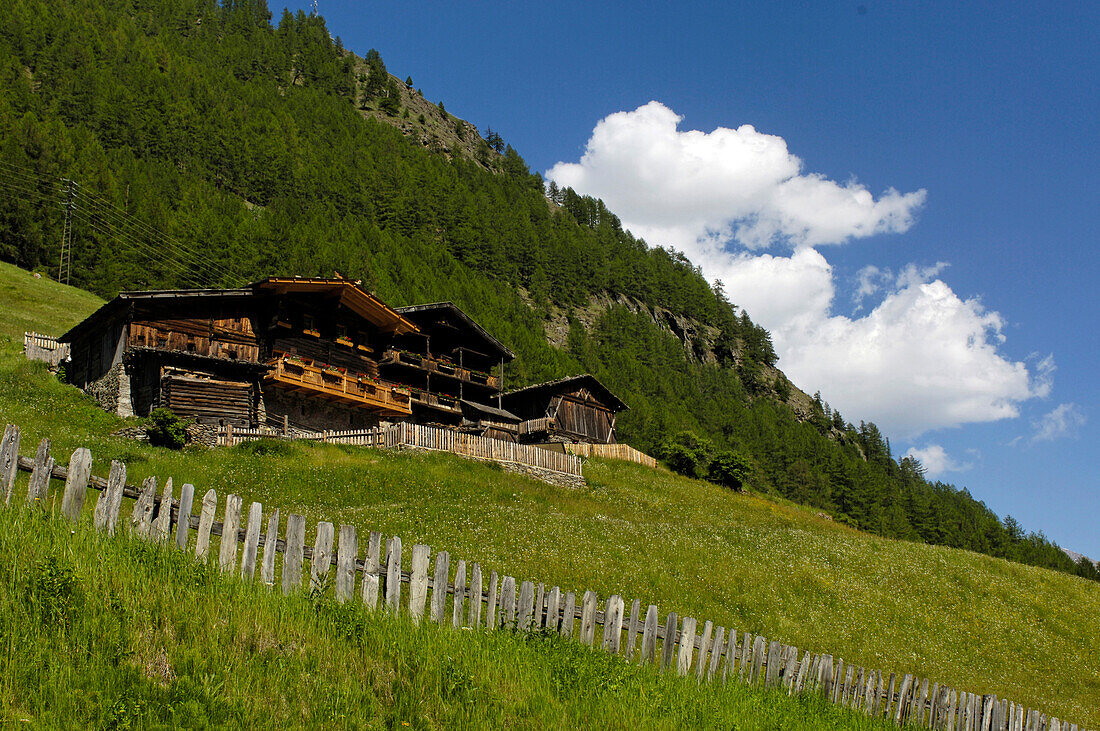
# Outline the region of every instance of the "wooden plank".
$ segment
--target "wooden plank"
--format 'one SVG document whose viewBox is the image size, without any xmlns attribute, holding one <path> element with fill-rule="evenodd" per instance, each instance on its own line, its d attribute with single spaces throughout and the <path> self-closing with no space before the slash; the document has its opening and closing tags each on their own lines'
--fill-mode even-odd
<svg viewBox="0 0 1100 731">
<path fill-rule="evenodd" d="M 354 526 L 345 524 L 340 526 L 338 534 L 337 553 L 337 564 L 335 582 L 335 597 L 337 602 L 344 603 L 353 596 L 355 587 L 356 565 L 358 554 L 358 545 L 357 532 Z"/>
<path fill-rule="evenodd" d="M 195 552 L 196 558 L 205 562 L 209 549 L 209 542 L 217 506 L 217 493 L 213 488 L 205 493 L 200 513 Z"/>
<path fill-rule="evenodd" d="M 620 650 L 623 621 L 625 608 L 624 601 L 620 595 L 612 595 L 607 599 L 604 620 L 603 649 L 611 654 L 618 654 Z"/>
<path fill-rule="evenodd" d="M 710 660 L 706 675 L 706 680 L 712 680 L 717 674 L 721 659 L 725 646 L 725 627 L 719 626 L 714 629 L 714 637 Z"/>
<path fill-rule="evenodd" d="M 728 680 L 736 676 L 736 666 L 738 650 L 738 640 L 739 634 L 735 628 L 730 628 L 727 640 L 726 658 L 723 665 L 722 676 L 723 682 L 728 682 Z"/>
<path fill-rule="evenodd" d="M 713 639 L 713 631 L 714 627 L 712 621 L 706 619 L 699 641 L 699 654 L 696 663 L 696 676 L 698 681 L 702 681 L 708 664 L 710 647 Z"/>
<path fill-rule="evenodd" d="M 73 452 L 69 462 L 61 508 L 61 512 L 63 516 L 74 522 L 78 519 L 86 498 L 88 483 L 92 467 L 92 457 L 90 451 L 86 448 L 78 448 Z M 0 457 L 0 462 L 4 458 Z"/>
<path fill-rule="evenodd" d="M 753 642 L 751 672 L 749 682 L 754 684 L 761 680 L 761 671 L 766 655 L 766 639 L 762 636 L 757 636 Z"/>
<path fill-rule="evenodd" d="M 753 636 L 746 632 L 743 636 L 740 647 L 739 669 L 738 674 L 741 682 L 745 682 L 751 678 L 751 662 L 753 642 Z"/>
<path fill-rule="evenodd" d="M 248 580 L 254 578 L 257 559 L 259 551 L 259 544 L 262 520 L 262 504 L 255 501 L 251 503 L 246 524 L 245 538 L 243 546 L 241 566 L 241 578 Z"/>
<path fill-rule="evenodd" d="M 596 593 L 588 589 L 583 596 L 581 615 L 581 619 L 579 631 L 579 639 L 582 644 L 591 647 L 594 642 L 597 598 Z"/>
<path fill-rule="evenodd" d="M 773 687 L 778 682 L 780 667 L 780 655 L 782 643 L 773 640 L 768 646 L 767 650 L 764 682 L 766 687 Z"/>
<path fill-rule="evenodd" d="M 50 455 L 51 440 L 45 437 L 40 443 L 37 450 L 28 484 L 26 503 L 31 506 L 36 503 L 43 504 L 47 494 L 49 481 L 54 465 L 54 460 Z"/>
<path fill-rule="evenodd" d="M 635 655 L 637 638 L 641 628 L 641 604 L 639 598 L 632 601 L 629 619 L 627 626 L 627 638 L 624 652 L 624 656 L 628 661 L 633 659 Z"/>
<path fill-rule="evenodd" d="M 950 731 L 954 731 L 956 724 L 956 718 L 959 695 L 957 690 L 951 688 L 948 698 L 945 711 L 945 723 L 944 728 Z"/>
<path fill-rule="evenodd" d="M 3 492 L 5 505 L 10 504 L 16 475 L 18 471 L 20 435 L 19 427 L 11 424 L 6 425 L 2 443 L 0 443 L 0 488 Z"/>
<path fill-rule="evenodd" d="M 231 494 L 227 496 L 223 520 L 219 556 L 219 566 L 222 571 L 228 573 L 233 572 L 236 566 L 241 508 L 244 501 L 239 495 Z"/>
<path fill-rule="evenodd" d="M 793 691 L 799 667 L 798 647 L 790 647 L 785 665 L 783 679 L 783 687 L 787 690 L 789 695 Z"/>
<path fill-rule="evenodd" d="M 185 552 L 188 547 L 195 487 L 191 483 L 185 483 L 181 490 L 177 514 L 177 521 L 175 537 L 176 547 Z"/>
<path fill-rule="evenodd" d="M 514 630 L 516 626 L 516 593 L 515 578 L 508 576 L 503 576 L 501 584 L 501 605 L 503 618 L 502 625 L 505 629 Z"/>
<path fill-rule="evenodd" d="M 576 598 L 574 592 L 570 591 L 566 593 L 563 605 L 560 633 L 563 637 L 573 637 L 574 626 L 576 615 Z"/>
<path fill-rule="evenodd" d="M 394 614 L 398 613 L 400 608 L 401 586 L 401 557 L 402 547 L 400 537 L 395 536 L 387 542 L 385 563 L 386 567 L 385 596 L 385 605 L 387 610 Z"/>
<path fill-rule="evenodd" d="M 489 588 L 486 611 L 486 627 L 491 630 L 499 628 L 498 610 L 499 596 L 498 586 L 499 584 L 499 578 L 496 570 L 491 570 L 489 580 Z"/>
<path fill-rule="evenodd" d="M 460 559 L 457 564 L 454 582 L 452 625 L 455 629 L 462 627 L 466 589 L 466 562 Z"/>
<path fill-rule="evenodd" d="M 898 690 L 898 696 L 896 706 L 893 710 L 893 719 L 899 726 L 905 719 L 905 712 L 907 708 L 907 703 L 914 679 L 911 674 L 905 674 Z"/>
<path fill-rule="evenodd" d="M 980 731 L 990 731 L 994 709 L 996 705 L 996 698 L 992 695 L 987 695 L 982 697 L 981 708 Z"/>
<path fill-rule="evenodd" d="M 676 639 L 678 631 L 678 620 L 676 612 L 670 612 L 667 616 L 665 625 L 661 651 L 661 658 L 660 667 L 662 670 L 667 669 L 671 666 L 675 653 Z"/>
<path fill-rule="evenodd" d="M 317 535 L 313 543 L 313 555 L 309 565 L 309 591 L 323 591 L 327 589 L 329 584 L 329 572 L 332 566 L 332 541 L 335 532 L 332 523 L 322 520 L 317 523 Z"/>
<path fill-rule="evenodd" d="M 909 719 L 919 725 L 923 724 L 927 699 L 929 690 L 928 679 L 924 678 L 918 686 L 914 685 L 914 691 L 913 695 L 915 703 L 911 705 L 911 709 L 909 713 Z"/>
<path fill-rule="evenodd" d="M 689 617 L 683 617 L 678 647 L 677 664 L 677 674 L 681 676 L 686 676 L 691 669 L 693 652 L 694 652 L 696 622 L 695 618 Z"/>
<path fill-rule="evenodd" d="M 278 546 L 280 527 L 280 510 L 276 508 L 269 517 L 266 533 L 264 537 L 263 553 L 261 563 L 261 573 L 260 580 L 263 585 L 270 587 L 274 585 L 275 577 L 275 563 Z M 185 491 L 188 486 L 184 486 Z"/>
<path fill-rule="evenodd" d="M 470 574 L 470 600 L 467 618 L 467 626 L 474 628 L 480 627 L 481 622 L 483 582 L 481 566 L 476 562 L 471 565 Z"/>
<path fill-rule="evenodd" d="M 305 524 L 304 516 L 297 514 L 290 514 L 287 521 L 286 540 L 282 574 L 282 582 L 284 594 L 288 594 L 301 586 L 304 556 Z"/>
<path fill-rule="evenodd" d="M 531 630 L 533 625 L 534 603 L 535 599 L 534 594 L 534 584 L 530 581 L 523 581 L 520 586 L 517 613 L 517 628 L 521 631 L 526 632 Z"/>
<path fill-rule="evenodd" d="M 173 501 L 173 480 L 170 476 L 165 482 L 164 489 L 160 500 L 156 519 L 153 525 L 153 540 L 159 544 L 167 544 L 171 536 L 171 525 Z"/>
<path fill-rule="evenodd" d="M 809 674 L 811 663 L 811 653 L 806 651 L 800 663 L 793 689 L 794 693 L 801 693 L 804 691 L 806 682 Z M 748 636 L 746 633 L 746 640 Z"/>
<path fill-rule="evenodd" d="M 156 477 L 150 476 L 143 481 L 141 491 L 132 511 L 131 515 L 130 530 L 132 534 L 142 538 L 147 538 L 151 532 L 152 524 L 152 516 L 155 505 L 156 493 Z"/>
<path fill-rule="evenodd" d="M 409 586 L 409 614 L 414 622 L 419 622 L 423 616 L 427 598 L 428 571 L 430 558 L 430 548 L 422 544 L 416 544 L 412 547 Z"/>
<path fill-rule="evenodd" d="M 844 680 L 843 674 L 844 670 L 844 662 L 841 657 L 836 662 L 830 675 L 830 686 L 829 697 L 832 703 L 840 703 L 840 694 L 843 692 Z"/>
<path fill-rule="evenodd" d="M 126 470 L 125 465 L 113 459 L 110 470 L 107 487 L 100 495 L 97 501 L 94 516 L 94 525 L 97 531 L 106 531 L 109 535 L 113 535 L 117 521 L 118 511 L 121 504 L 122 491 L 125 484 Z"/>
<path fill-rule="evenodd" d="M 654 605 L 650 605 L 647 610 L 642 633 L 641 645 L 641 649 L 639 661 L 643 664 L 649 664 L 653 662 L 655 658 L 658 623 L 658 608 Z"/>
<path fill-rule="evenodd" d="M 547 597 L 547 603 L 546 618 L 544 626 L 551 632 L 558 632 L 560 627 L 561 601 L 561 591 L 559 587 L 555 586 L 549 590 Z"/>
<path fill-rule="evenodd" d="M 361 595 L 364 604 L 372 610 L 378 607 L 381 563 L 381 545 L 382 537 L 380 532 L 372 531 L 369 536 L 367 553 L 364 560 Z"/>
<path fill-rule="evenodd" d="M 845 671 L 839 695 L 839 703 L 844 706 L 849 706 L 850 694 L 853 682 L 854 666 L 849 664 Z"/>
<path fill-rule="evenodd" d="M 818 684 L 820 690 L 826 699 L 831 698 L 832 689 L 834 680 L 834 660 L 833 656 L 829 654 L 824 654 L 822 658 Z"/>
<path fill-rule="evenodd" d="M 540 582 L 536 587 L 535 593 L 534 616 L 533 628 L 541 628 L 544 626 L 545 608 L 545 593 L 544 584 Z"/>
<path fill-rule="evenodd" d="M 449 574 L 449 552 L 441 551 L 436 554 L 434 565 L 434 572 L 432 588 L 431 620 L 441 625 L 445 619 L 445 612 Z"/>
</svg>

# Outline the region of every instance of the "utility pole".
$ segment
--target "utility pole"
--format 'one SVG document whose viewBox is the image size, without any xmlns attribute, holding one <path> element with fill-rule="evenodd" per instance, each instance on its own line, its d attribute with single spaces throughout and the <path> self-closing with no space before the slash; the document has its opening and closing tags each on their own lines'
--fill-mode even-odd
<svg viewBox="0 0 1100 731">
<path fill-rule="evenodd" d="M 65 200 L 62 204 L 65 211 L 58 275 L 57 281 L 69 284 L 71 277 L 71 267 L 73 231 L 72 216 L 74 203 L 77 192 L 77 185 L 74 180 L 62 178 L 62 182 L 66 184 Z"/>
</svg>

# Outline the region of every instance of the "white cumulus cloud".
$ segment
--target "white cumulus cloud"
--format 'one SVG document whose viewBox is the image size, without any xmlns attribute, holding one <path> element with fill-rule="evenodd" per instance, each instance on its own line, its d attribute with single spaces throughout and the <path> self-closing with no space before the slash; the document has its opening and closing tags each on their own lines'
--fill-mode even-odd
<svg viewBox="0 0 1100 731">
<path fill-rule="evenodd" d="M 760 133 L 750 125 L 708 132 L 679 130 L 681 118 L 661 103 L 652 102 L 633 111 L 613 114 L 598 122 L 579 162 L 559 162 L 545 176 L 578 192 L 603 199 L 628 229 L 653 245 L 671 245 L 683 251 L 711 279 L 721 279 L 729 298 L 772 332 L 781 366 L 796 384 L 811 392 L 820 389 L 829 402 L 853 420 L 873 420 L 889 434 L 910 438 L 932 429 L 1017 417 L 1020 402 L 1049 393 L 1054 364 L 1051 356 L 1037 362 L 1032 369 L 1001 354 L 1005 324 L 999 313 L 985 309 L 977 298 L 961 298 L 939 277 L 947 265 L 907 266 L 898 272 L 868 264 L 858 273 L 851 297 L 860 306 L 852 317 L 834 312 L 838 283 L 832 266 L 816 247 L 880 233 L 900 233 L 909 229 L 926 196 L 923 190 L 904 194 L 890 188 L 877 198 L 856 182 L 840 184 L 804 170 L 801 160 L 790 153 L 782 137 Z M 772 254 L 762 249 L 781 244 L 784 250 Z"/>
<path fill-rule="evenodd" d="M 949 456 L 943 446 L 936 444 L 929 444 L 922 448 L 911 447 L 904 456 L 917 459 L 925 469 L 926 476 L 933 479 L 948 472 L 957 472 L 969 470 L 973 467 L 973 463 L 969 462 L 961 463 Z"/>
<path fill-rule="evenodd" d="M 1078 429 L 1084 426 L 1087 422 L 1087 418 L 1081 408 L 1074 403 L 1063 403 L 1033 422 L 1034 431 L 1031 442 L 1051 441 L 1063 437 L 1076 437 Z"/>
<path fill-rule="evenodd" d="M 560 162 L 546 173 L 547 178 L 585 194 L 599 195 L 639 235 L 653 243 L 670 244 L 686 250 L 705 237 L 732 238 L 749 248 L 760 249 L 779 239 L 807 246 L 844 243 L 848 239 L 908 230 L 927 194 L 922 190 L 903 194 L 891 188 L 875 199 L 871 192 L 853 180 L 841 185 L 818 174 L 802 172 L 802 161 L 790 153 L 782 137 L 760 133 L 749 124 L 733 129 L 720 127 L 709 133 L 678 130 L 681 116 L 655 100 L 633 111 L 611 114 L 597 124 L 579 163 Z"/>
</svg>

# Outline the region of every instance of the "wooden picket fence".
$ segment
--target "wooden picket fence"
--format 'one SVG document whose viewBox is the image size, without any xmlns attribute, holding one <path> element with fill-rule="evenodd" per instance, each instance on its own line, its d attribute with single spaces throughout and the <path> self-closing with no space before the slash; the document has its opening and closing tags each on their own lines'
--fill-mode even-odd
<svg viewBox="0 0 1100 731">
<path fill-rule="evenodd" d="M 47 363 L 52 367 L 56 367 L 70 355 L 70 345 L 66 343 L 60 343 L 57 338 L 31 331 L 24 333 L 24 353 L 29 360 L 42 361 Z"/>
<path fill-rule="evenodd" d="M 568 443 L 563 445 L 565 452 L 581 457 L 597 457 L 632 462 L 656 469 L 659 465 L 658 460 L 643 452 L 627 444 L 600 444 L 578 443 Z"/>
<path fill-rule="evenodd" d="M 372 447 L 395 448 L 407 447 L 450 452 L 462 456 L 499 462 L 512 463 L 582 478 L 583 461 L 579 456 L 546 450 L 537 447 L 459 432 L 453 430 L 406 423 L 398 423 L 379 428 L 339 431 L 327 431 L 292 435 L 285 438 L 304 439 L 329 443 L 349 444 Z M 267 438 L 284 438 L 280 432 L 267 427 L 257 429 L 225 425 L 218 428 L 218 446 L 231 446 L 246 441 Z"/>
<path fill-rule="evenodd" d="M 64 519 L 79 521 L 89 487 L 100 492 L 93 511 L 93 527 L 110 535 L 118 532 L 123 498 L 134 500 L 128 520 L 131 534 L 193 552 L 198 561 L 210 560 L 213 536 L 219 536 L 217 563 L 222 571 L 272 587 L 278 582 L 286 594 L 308 587 L 317 592 L 332 591 L 339 602 L 358 600 L 369 606 L 453 626 L 497 630 L 553 632 L 622 657 L 625 661 L 649 664 L 706 682 L 737 682 L 784 689 L 789 693 L 820 693 L 833 702 L 881 719 L 950 731 L 1079 731 L 1077 726 L 996 696 L 973 694 L 908 674 L 899 678 L 796 647 L 669 612 L 661 623 L 657 605 L 643 606 L 636 598 L 627 609 L 622 595 L 611 595 L 602 602 L 594 591 L 580 593 L 482 570 L 481 564 L 451 559 L 450 554 L 417 543 L 406 555 L 401 538 L 368 532 L 362 552 L 357 527 L 318 521 L 313 546 L 306 545 L 306 518 L 297 514 L 288 515 L 284 532 L 279 509 L 268 512 L 265 531 L 263 505 L 253 501 L 244 515 L 241 496 L 226 495 L 221 522 L 215 520 L 219 501 L 214 489 L 207 491 L 194 515 L 195 487 L 185 483 L 177 500 L 169 477 L 158 497 L 156 477 L 149 477 L 139 486 L 126 484 L 126 465 L 113 460 L 107 478 L 92 475 L 92 455 L 86 447 L 74 450 L 67 467 L 55 464 L 48 438 L 41 442 L 33 459 L 19 456 L 20 429 L 9 424 L 0 445 L 0 488 L 6 506 L 11 503 L 17 470 L 29 471 L 26 504 L 46 504 L 52 479 L 64 481 L 60 510 Z M 277 554 L 282 554 L 281 573 L 276 573 Z M 304 563 L 309 566 L 308 586 L 304 582 Z"/>
</svg>

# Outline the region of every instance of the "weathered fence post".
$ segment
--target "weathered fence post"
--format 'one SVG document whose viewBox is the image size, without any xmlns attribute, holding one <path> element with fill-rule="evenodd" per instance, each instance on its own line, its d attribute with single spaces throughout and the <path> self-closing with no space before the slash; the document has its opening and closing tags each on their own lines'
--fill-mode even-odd
<svg viewBox="0 0 1100 731">
<path fill-rule="evenodd" d="M 337 570 L 335 584 L 335 596 L 337 601 L 341 603 L 346 601 L 353 595 L 355 580 L 355 570 L 358 553 L 357 531 L 353 525 L 341 525 L 338 536 L 337 559 Z"/>
<path fill-rule="evenodd" d="M 579 639 L 582 644 L 591 647 L 594 641 L 597 600 L 597 596 L 595 592 L 588 590 L 583 594 L 581 621 L 579 631 Z"/>
<path fill-rule="evenodd" d="M 461 628 L 464 610 L 466 587 L 466 562 L 460 559 L 457 563 L 454 584 L 452 622 L 453 628 Z"/>
<path fill-rule="evenodd" d="M 655 657 L 658 623 L 658 608 L 654 605 L 650 605 L 647 609 L 642 636 L 641 645 L 641 650 L 639 660 L 640 664 L 648 664 L 653 662 Z"/>
<path fill-rule="evenodd" d="M 11 497 L 18 468 L 20 436 L 20 431 L 17 425 L 6 425 L 2 443 L 0 443 L 0 488 L 3 492 L 5 504 L 10 504 Z"/>
<path fill-rule="evenodd" d="M 698 681 L 702 681 L 706 670 L 708 659 L 708 654 L 712 640 L 713 624 L 709 619 L 704 622 L 703 632 L 700 637 L 699 649 L 699 653 L 696 664 L 696 675 Z"/>
<path fill-rule="evenodd" d="M 480 627 L 481 621 L 483 580 L 481 566 L 477 563 L 473 563 L 471 567 L 470 584 L 469 588 L 470 592 L 470 600 L 467 624 L 471 627 L 476 628 Z"/>
<path fill-rule="evenodd" d="M 623 622 L 624 602 L 620 595 L 612 595 L 607 599 L 604 621 L 603 649 L 611 654 L 618 654 L 621 643 L 621 635 Z"/>
<path fill-rule="evenodd" d="M 369 536 L 367 553 L 364 560 L 361 595 L 363 603 L 372 610 L 378 607 L 381 561 L 381 543 L 382 537 L 380 532 L 372 531 Z"/>
<path fill-rule="evenodd" d="M 204 496 L 201 509 L 196 541 L 195 555 L 197 559 L 205 561 L 209 550 L 209 542 L 217 506 L 217 495 L 215 489 L 209 489 Z"/>
<path fill-rule="evenodd" d="M 534 584 L 530 581 L 523 581 L 520 586 L 518 603 L 517 620 L 517 628 L 521 631 L 529 631 L 532 627 L 534 608 Z"/>
<path fill-rule="evenodd" d="M 92 465 L 92 457 L 90 451 L 85 448 L 78 448 L 73 453 L 70 459 L 62 501 L 61 508 L 61 514 L 73 522 L 77 520 L 82 509 L 85 501 Z"/>
<path fill-rule="evenodd" d="M 663 670 L 669 668 L 672 662 L 674 655 L 678 626 L 678 620 L 676 612 L 669 612 L 667 616 L 662 647 L 660 668 Z"/>
<path fill-rule="evenodd" d="M 124 464 L 114 459 L 111 464 L 107 487 L 101 494 L 97 503 L 94 516 L 96 529 L 100 531 L 106 530 L 109 536 L 114 534 L 126 479 L 126 468 Z"/>
<path fill-rule="evenodd" d="M 400 607 L 401 585 L 401 538 L 396 536 L 387 543 L 386 565 L 385 605 L 387 609 L 394 614 L 398 614 Z"/>
<path fill-rule="evenodd" d="M 304 516 L 297 514 L 289 514 L 286 533 L 286 542 L 283 565 L 282 582 L 284 594 L 288 594 L 301 585 L 304 556 L 305 522 Z"/>
<path fill-rule="evenodd" d="M 640 615 L 641 605 L 639 598 L 632 601 L 630 616 L 627 625 L 627 639 L 624 652 L 624 656 L 628 661 L 633 659 L 635 653 L 637 637 L 641 630 L 641 619 Z"/>
<path fill-rule="evenodd" d="M 175 539 L 177 547 L 181 550 L 186 551 L 188 545 L 194 495 L 194 485 L 189 483 L 185 483 L 181 490 L 180 498 L 177 515 L 177 523 Z"/>
<path fill-rule="evenodd" d="M 269 587 L 273 586 L 275 574 L 275 562 L 278 546 L 280 523 L 280 514 L 279 509 L 275 509 L 269 517 L 267 528 L 264 538 L 264 544 L 261 565 L 261 583 Z"/>
<path fill-rule="evenodd" d="M 562 611 L 560 629 L 561 636 L 566 637 L 572 637 L 573 633 L 576 615 L 576 598 L 574 592 L 570 591 L 565 594 Z"/>
<path fill-rule="evenodd" d="M 433 580 L 433 589 L 431 607 L 431 620 L 442 625 L 444 620 L 449 574 L 449 552 L 440 550 L 435 557 Z"/>
<path fill-rule="evenodd" d="M 152 514 L 155 507 L 156 489 L 156 476 L 149 476 L 143 481 L 142 488 L 131 514 L 131 532 L 141 538 L 146 538 L 150 535 L 152 527 Z"/>
<path fill-rule="evenodd" d="M 486 612 L 486 627 L 491 630 L 495 630 L 499 627 L 498 614 L 498 586 L 499 578 L 496 570 L 491 570 L 489 580 L 489 589 Z"/>
<path fill-rule="evenodd" d="M 409 614 L 414 622 L 419 622 L 423 615 L 427 594 L 427 577 L 430 555 L 430 548 L 422 544 L 414 544 L 411 551 L 411 562 L 409 586 Z"/>
<path fill-rule="evenodd" d="M 231 493 L 226 499 L 219 552 L 219 566 L 222 572 L 233 572 L 236 568 L 241 508 L 244 500 L 239 496 Z"/>
<path fill-rule="evenodd" d="M 51 440 L 45 437 L 39 444 L 28 484 L 26 503 L 31 506 L 36 502 L 43 503 L 46 497 L 49 482 L 55 462 L 50 454 Z"/>
<path fill-rule="evenodd" d="M 677 660 L 677 674 L 681 676 L 686 676 L 691 668 L 695 639 L 696 619 L 691 617 L 684 617 L 681 625 L 679 646 Z"/>
<path fill-rule="evenodd" d="M 508 576 L 504 576 L 502 580 L 502 596 L 501 603 L 503 615 L 503 627 L 507 629 L 515 629 L 516 611 L 516 595 L 515 578 Z"/>
<path fill-rule="evenodd" d="M 311 569 L 311 580 L 310 587 L 311 591 L 324 591 L 327 585 L 328 576 L 331 566 L 332 549 L 334 534 L 334 525 L 329 522 L 322 521 L 317 524 L 316 536 L 312 554 Z"/>
<path fill-rule="evenodd" d="M 171 532 L 171 525 L 173 498 L 173 481 L 170 476 L 166 481 L 159 505 L 157 517 L 153 525 L 153 537 L 155 541 L 160 544 L 166 544 L 170 538 Z"/>
<path fill-rule="evenodd" d="M 247 523 L 241 566 L 241 578 L 250 580 L 254 577 L 257 558 L 259 551 L 259 542 L 262 518 L 262 504 L 253 500 L 250 506 Z"/>
</svg>

